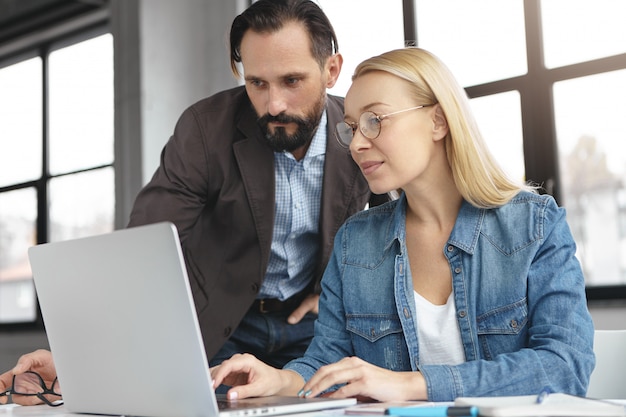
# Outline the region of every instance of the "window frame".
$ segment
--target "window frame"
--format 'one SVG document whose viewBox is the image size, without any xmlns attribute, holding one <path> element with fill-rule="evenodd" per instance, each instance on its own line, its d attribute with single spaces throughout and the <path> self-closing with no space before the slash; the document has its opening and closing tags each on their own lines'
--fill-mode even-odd
<svg viewBox="0 0 626 417">
<path fill-rule="evenodd" d="M 554 68 L 546 68 L 543 59 L 543 36 L 541 22 L 541 0 L 524 0 L 524 5 L 527 61 L 528 67 L 527 74 L 468 87 L 464 88 L 469 98 L 476 98 L 515 90 L 519 91 L 521 103 L 524 159 L 526 177 L 528 181 L 542 185 L 547 193 L 553 196 L 560 205 L 562 190 L 559 166 L 553 95 L 553 85 L 560 81 L 619 70 L 626 69 L 626 53 L 582 62 Z M 591 301 L 616 300 L 626 300 L 626 285 L 588 285 L 586 289 L 587 299 Z M 419 46 L 416 29 L 417 23 L 415 18 L 416 0 L 403 0 L 403 7 L 405 27 L 405 39 L 413 41 Z"/>
<path fill-rule="evenodd" d="M 0 187 L 0 193 L 31 188 L 35 188 L 37 199 L 36 244 L 49 242 L 49 184 L 51 179 L 109 167 L 115 168 L 115 162 L 67 172 L 61 174 L 51 175 L 49 169 L 49 75 L 48 67 L 50 54 L 55 51 L 108 33 L 112 33 L 110 23 L 110 13 L 108 8 L 104 8 L 95 11 L 83 14 L 78 17 L 64 20 L 46 28 L 17 39 L 8 41 L 0 47 L 0 69 L 37 56 L 41 59 L 42 71 L 41 77 L 42 89 L 42 152 L 41 163 L 42 171 L 41 178 Z M 32 321 L 9 323 L 0 323 L 0 330 L 38 330 L 45 329 L 37 297 L 35 297 L 36 318 Z"/>
</svg>

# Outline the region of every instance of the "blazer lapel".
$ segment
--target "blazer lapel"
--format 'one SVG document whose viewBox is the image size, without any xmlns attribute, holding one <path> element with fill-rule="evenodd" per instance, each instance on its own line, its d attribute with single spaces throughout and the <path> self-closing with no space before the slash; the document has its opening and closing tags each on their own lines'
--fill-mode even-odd
<svg viewBox="0 0 626 417">
<path fill-rule="evenodd" d="M 329 98 L 327 104 L 328 123 L 327 142 L 324 171 L 320 220 L 322 249 L 321 257 L 323 266 L 327 263 L 331 252 L 335 233 L 349 215 L 348 211 L 351 203 L 355 196 L 358 179 L 361 174 L 359 168 L 354 162 L 348 150 L 340 146 L 335 136 L 335 127 L 337 123 L 343 120 L 343 113 L 342 102 Z"/>
<path fill-rule="evenodd" d="M 243 135 L 243 139 L 236 141 L 233 145 L 234 152 L 250 206 L 259 240 L 264 270 L 269 259 L 273 231 L 275 190 L 274 159 L 273 151 L 267 146 L 259 141 L 258 136 L 262 134 L 256 120 L 256 116 L 250 104 L 248 109 L 242 109 L 243 114 L 238 124 L 238 129 Z"/>
</svg>

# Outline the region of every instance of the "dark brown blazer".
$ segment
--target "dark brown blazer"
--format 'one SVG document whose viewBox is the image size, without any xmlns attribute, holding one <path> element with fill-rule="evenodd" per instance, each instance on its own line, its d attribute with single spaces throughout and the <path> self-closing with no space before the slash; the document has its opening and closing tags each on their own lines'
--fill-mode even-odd
<svg viewBox="0 0 626 417">
<path fill-rule="evenodd" d="M 231 334 L 253 302 L 262 284 L 269 259 L 274 217 L 274 152 L 259 140 L 262 132 L 256 121 L 257 117 L 243 87 L 238 87 L 199 101 L 183 112 L 170 139 L 163 149 L 159 166 L 150 182 L 140 191 L 131 214 L 129 226 L 166 221 L 172 221 L 178 228 L 208 358 L 214 355 Z M 320 223 L 320 251 L 311 291 L 319 293 L 321 277 L 330 255 L 335 233 L 347 217 L 364 208 L 370 199 L 368 185 L 347 150 L 339 146 L 334 135 L 334 125 L 343 118 L 343 99 L 329 95 L 327 102 L 328 118 L 328 136 L 325 160 Z M 372 206 L 386 199 L 373 195 Z"/>
</svg>

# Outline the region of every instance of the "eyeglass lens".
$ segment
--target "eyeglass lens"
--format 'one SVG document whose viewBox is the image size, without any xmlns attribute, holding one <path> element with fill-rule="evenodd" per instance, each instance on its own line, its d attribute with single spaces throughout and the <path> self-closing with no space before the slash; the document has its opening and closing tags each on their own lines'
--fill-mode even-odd
<svg viewBox="0 0 626 417">
<path fill-rule="evenodd" d="M 45 383 L 39 375 L 35 373 L 27 372 L 19 375 L 15 375 L 13 379 L 13 393 L 20 395 L 33 395 L 38 393 L 42 393 L 47 390 Z"/>
<path fill-rule="evenodd" d="M 51 406 L 59 405 L 48 400 L 44 395 L 53 395 L 61 397 L 60 389 L 58 384 L 58 380 L 56 377 L 49 387 L 48 387 L 42 377 L 37 373 L 29 371 L 22 374 L 16 375 L 13 378 L 13 387 L 4 394 L 31 396 L 36 396 L 45 403 Z"/>
<path fill-rule="evenodd" d="M 366 138 L 371 139 L 375 139 L 379 136 L 381 129 L 381 122 L 379 116 L 372 112 L 368 111 L 362 113 L 359 119 L 359 127 L 360 131 Z"/>
<path fill-rule="evenodd" d="M 361 113 L 358 124 L 349 124 L 346 122 L 341 122 L 337 124 L 336 129 L 338 138 L 341 144 L 348 148 L 358 127 L 362 135 L 369 139 L 376 139 L 380 133 L 381 129 L 380 118 L 374 113 L 370 111 Z"/>
</svg>

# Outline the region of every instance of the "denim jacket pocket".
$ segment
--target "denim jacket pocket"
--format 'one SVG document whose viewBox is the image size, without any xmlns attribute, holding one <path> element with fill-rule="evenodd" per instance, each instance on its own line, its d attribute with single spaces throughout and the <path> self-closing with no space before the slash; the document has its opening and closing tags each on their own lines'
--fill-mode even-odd
<svg viewBox="0 0 626 417">
<path fill-rule="evenodd" d="M 517 334 L 523 329 L 527 322 L 528 318 L 527 300 L 525 298 L 520 301 L 491 310 L 477 317 L 478 334 Z"/>
<path fill-rule="evenodd" d="M 395 315 L 364 315 L 347 315 L 346 320 L 346 324 L 347 330 L 366 339 L 371 342 L 374 342 L 383 337 L 389 334 L 397 333 L 401 333 L 402 331 L 401 323 L 399 317 Z"/>
<path fill-rule="evenodd" d="M 385 367 L 391 370 L 406 370 L 409 362 L 408 356 L 408 352 L 400 319 L 397 315 L 378 314 L 378 315 L 357 314 L 357 315 L 346 315 L 346 328 L 352 336 L 354 351 L 355 355 L 368 362 L 378 366 Z"/>
<path fill-rule="evenodd" d="M 528 318 L 528 310 L 526 297 L 522 300 L 489 311 L 477 317 L 477 325 L 478 335 L 483 354 L 485 359 L 492 359 L 492 352 L 496 352 L 500 353 L 517 351 L 523 347 L 526 337 Z"/>
</svg>

